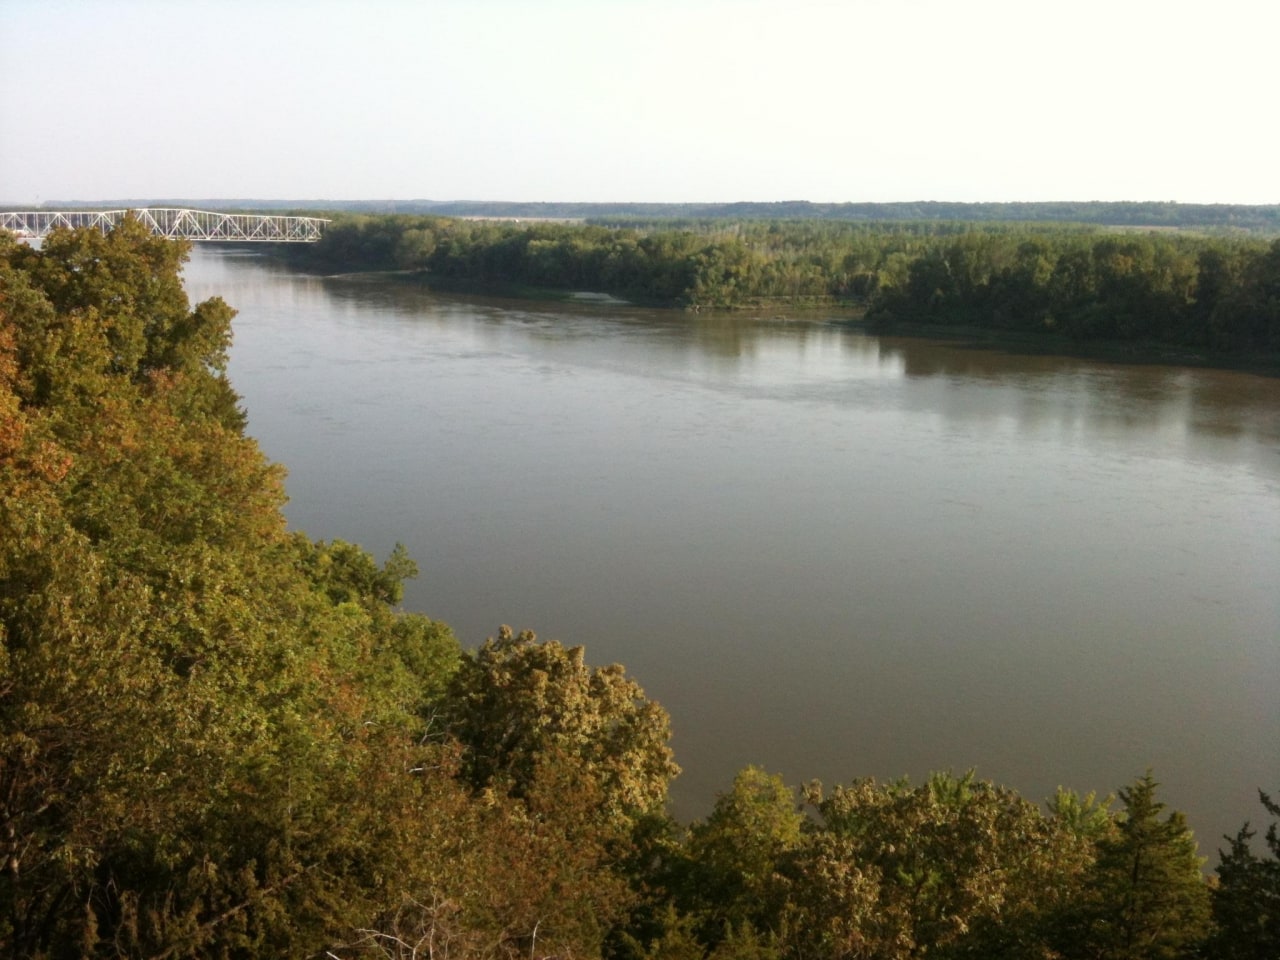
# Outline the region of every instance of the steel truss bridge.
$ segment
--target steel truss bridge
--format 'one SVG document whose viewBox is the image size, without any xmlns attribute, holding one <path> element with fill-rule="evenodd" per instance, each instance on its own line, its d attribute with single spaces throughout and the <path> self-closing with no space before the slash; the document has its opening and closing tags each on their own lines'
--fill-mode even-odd
<svg viewBox="0 0 1280 960">
<path fill-rule="evenodd" d="M 7 230 L 24 239 L 40 239 L 56 228 L 94 228 L 105 234 L 130 213 L 157 236 L 198 241 L 227 242 L 314 242 L 320 240 L 327 219 L 303 217 L 224 213 L 176 208 L 138 208 L 129 210 L 91 211 L 87 210 L 57 211 L 0 212 L 0 229 Z"/>
</svg>

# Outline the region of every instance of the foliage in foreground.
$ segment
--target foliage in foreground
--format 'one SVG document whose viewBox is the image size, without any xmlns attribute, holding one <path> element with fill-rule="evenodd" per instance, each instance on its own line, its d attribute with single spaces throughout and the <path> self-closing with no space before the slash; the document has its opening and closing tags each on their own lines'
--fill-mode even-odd
<svg viewBox="0 0 1280 960">
<path fill-rule="evenodd" d="M 0 952 L 17 957 L 643 958 L 1179 957 L 1206 946 L 1220 957 L 1275 957 L 1280 877 L 1275 824 L 1266 835 L 1269 857 L 1254 853 L 1247 827 L 1232 842 L 1210 887 L 1182 816 L 1163 812 L 1149 774 L 1120 792 L 1120 810 L 1063 792 L 1043 809 L 972 775 L 936 775 L 923 785 L 866 781 L 798 793 L 764 770 L 745 769 L 706 820 L 683 829 L 663 812 L 673 765 L 667 717 L 618 666 L 589 667 L 582 650 L 504 629 L 474 652 L 463 652 L 445 625 L 395 609 L 414 563 L 399 548 L 381 564 L 353 544 L 314 542 L 284 529 L 281 476 L 243 433 L 244 419 L 224 375 L 232 311 L 218 299 L 189 307 L 177 277 L 184 251 L 128 222 L 110 234 L 56 232 L 38 252 L 0 237 L 0 939 Z"/>
</svg>

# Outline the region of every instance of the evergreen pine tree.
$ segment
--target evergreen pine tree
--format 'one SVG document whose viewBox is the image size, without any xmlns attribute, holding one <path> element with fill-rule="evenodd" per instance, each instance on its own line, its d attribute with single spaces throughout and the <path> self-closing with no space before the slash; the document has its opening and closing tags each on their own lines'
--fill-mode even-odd
<svg viewBox="0 0 1280 960">
<path fill-rule="evenodd" d="M 1234 838 L 1228 837 L 1231 845 L 1229 851 L 1221 852 L 1217 874 L 1219 883 L 1213 894 L 1213 913 L 1216 927 L 1210 945 L 1210 956 L 1224 960 L 1273 960 L 1280 955 L 1280 833 L 1276 822 L 1271 822 L 1264 839 L 1271 856 L 1258 857 L 1250 843 L 1255 834 L 1246 823 Z M 1271 815 L 1280 817 L 1280 806 L 1259 790 L 1261 802 Z"/>
<path fill-rule="evenodd" d="M 1204 860 L 1198 856 L 1195 840 L 1180 811 L 1161 816 L 1166 806 L 1155 798 L 1157 783 L 1149 772 L 1118 794 L 1125 808 L 1117 818 L 1115 831 L 1099 841 L 1092 888 L 1093 896 L 1082 933 L 1082 950 L 1068 950 L 1069 954 L 1111 960 L 1169 960 L 1192 955 L 1208 933 L 1210 920 L 1210 892 L 1200 870 Z"/>
</svg>

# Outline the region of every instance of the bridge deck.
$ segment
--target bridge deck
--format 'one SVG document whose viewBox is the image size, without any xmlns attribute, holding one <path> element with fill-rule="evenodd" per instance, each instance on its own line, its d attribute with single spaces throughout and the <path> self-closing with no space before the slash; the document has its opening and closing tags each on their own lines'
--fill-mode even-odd
<svg viewBox="0 0 1280 960">
<path fill-rule="evenodd" d="M 88 210 L 52 211 L 0 212 L 0 229 L 11 231 L 20 237 L 30 239 L 42 238 L 55 228 L 95 228 L 104 233 L 113 228 L 127 213 L 131 213 L 158 236 L 210 242 L 314 242 L 320 239 L 324 226 L 330 220 L 318 218 L 225 213 L 176 208 L 139 208 L 131 210 L 92 211 Z"/>
</svg>

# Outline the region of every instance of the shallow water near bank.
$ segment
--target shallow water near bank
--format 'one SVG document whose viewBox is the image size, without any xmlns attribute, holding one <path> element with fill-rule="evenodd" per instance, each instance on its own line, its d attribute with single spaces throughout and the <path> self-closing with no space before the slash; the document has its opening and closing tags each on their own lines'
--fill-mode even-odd
<svg viewBox="0 0 1280 960">
<path fill-rule="evenodd" d="M 1261 818 L 1255 789 L 1280 790 L 1280 410 L 1280 379 L 1232 371 L 1030 355 L 926 340 L 870 336 L 806 312 L 803 320 L 695 315 L 588 302 L 530 302 L 432 294 L 415 285 L 296 276 L 253 255 L 199 247 L 185 273 L 193 299 L 219 294 L 239 310 L 229 373 L 249 412 L 250 433 L 289 470 L 289 522 L 316 537 L 353 539 L 383 557 L 401 540 L 422 568 L 404 603 L 450 623 L 469 646 L 506 623 L 586 648 L 591 663 L 619 661 L 672 713 L 677 759 L 687 770 L 673 788 L 677 814 L 700 816 L 741 765 L 759 763 L 795 782 L 969 769 L 1039 800 L 1061 785 L 1108 792 L 1153 766 L 1167 803 L 1186 811 L 1207 855 L 1244 820 Z"/>
</svg>

